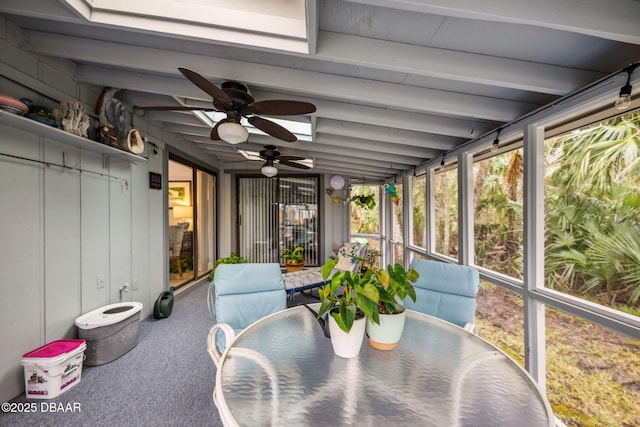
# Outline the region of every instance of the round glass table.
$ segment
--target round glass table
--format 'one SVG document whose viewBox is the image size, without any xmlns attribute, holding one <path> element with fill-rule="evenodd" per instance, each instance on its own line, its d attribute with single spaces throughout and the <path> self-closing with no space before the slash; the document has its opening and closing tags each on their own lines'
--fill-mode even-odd
<svg viewBox="0 0 640 427">
<path fill-rule="evenodd" d="M 370 347 L 365 338 L 360 354 L 354 359 L 344 359 L 334 355 L 331 344 L 312 313 L 301 305 L 274 314 L 258 321 L 241 332 L 223 355 L 217 371 L 215 393 L 219 412 L 224 425 L 259 426 L 319 426 L 360 425 L 364 426 L 395 425 L 496 427 L 501 426 L 554 426 L 555 420 L 549 404 L 530 375 L 509 357 L 485 340 L 454 325 L 430 316 L 408 310 L 403 336 L 395 350 L 381 351 Z"/>
</svg>

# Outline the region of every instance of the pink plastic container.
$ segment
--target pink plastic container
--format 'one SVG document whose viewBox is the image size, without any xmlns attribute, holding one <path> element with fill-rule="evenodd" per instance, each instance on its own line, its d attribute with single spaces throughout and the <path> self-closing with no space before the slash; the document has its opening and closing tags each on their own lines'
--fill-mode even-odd
<svg viewBox="0 0 640 427">
<path fill-rule="evenodd" d="M 70 340 L 57 340 L 24 354 L 22 360 L 25 376 L 25 393 L 28 398 L 39 399 L 50 399 L 58 396 L 80 382 L 86 342 L 82 339 L 72 339 Z"/>
</svg>

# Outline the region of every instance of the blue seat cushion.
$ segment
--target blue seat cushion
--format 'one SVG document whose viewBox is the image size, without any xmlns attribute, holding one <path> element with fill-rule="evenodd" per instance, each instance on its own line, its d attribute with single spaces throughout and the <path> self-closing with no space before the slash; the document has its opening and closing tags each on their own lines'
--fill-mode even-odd
<svg viewBox="0 0 640 427">
<path fill-rule="evenodd" d="M 405 308 L 421 312 L 442 319 L 459 326 L 463 327 L 468 323 L 475 323 L 476 300 L 473 298 L 433 291 L 425 289 L 416 288 L 416 304 L 409 299 L 405 300 Z"/>
<path fill-rule="evenodd" d="M 430 260 L 413 259 L 411 266 L 421 275 L 414 285 L 416 292 L 416 303 L 406 298 L 405 303 L 406 308 L 422 312 L 450 322 L 462 327 L 469 323 L 474 323 L 476 307 L 476 297 L 479 287 L 479 275 L 478 270 L 472 267 Z"/>
<path fill-rule="evenodd" d="M 243 264 L 224 264 L 217 267 L 214 275 L 215 299 L 215 312 L 216 322 L 227 323 L 238 332 L 261 318 L 286 308 L 286 294 L 282 275 L 279 264 L 273 263 L 262 264 L 258 263 L 245 263 Z"/>
</svg>

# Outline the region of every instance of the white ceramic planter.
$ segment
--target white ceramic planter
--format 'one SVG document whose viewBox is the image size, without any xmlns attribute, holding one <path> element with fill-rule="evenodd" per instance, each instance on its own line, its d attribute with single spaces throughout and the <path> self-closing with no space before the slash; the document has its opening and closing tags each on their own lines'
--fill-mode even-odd
<svg viewBox="0 0 640 427">
<path fill-rule="evenodd" d="M 366 325 L 366 331 L 370 345 L 375 348 L 381 350 L 390 350 L 396 347 L 401 337 L 403 331 L 406 315 L 406 311 L 396 314 L 379 314 L 380 324 L 375 324 L 367 318 Z"/>
<path fill-rule="evenodd" d="M 334 352 L 337 356 L 345 358 L 352 358 L 358 355 L 363 341 L 366 324 L 365 318 L 357 319 L 355 320 L 349 333 L 344 332 L 338 325 L 331 315 L 328 316 L 331 341 Z"/>
</svg>

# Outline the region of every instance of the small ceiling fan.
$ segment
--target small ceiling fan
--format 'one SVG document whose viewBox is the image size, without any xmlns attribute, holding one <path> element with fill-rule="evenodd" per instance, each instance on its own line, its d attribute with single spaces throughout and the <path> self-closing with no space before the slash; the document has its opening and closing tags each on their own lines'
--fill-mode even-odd
<svg viewBox="0 0 640 427">
<path fill-rule="evenodd" d="M 232 144 L 244 142 L 248 139 L 248 130 L 240 124 L 241 117 L 246 117 L 249 123 L 271 136 L 287 142 L 293 142 L 297 140 L 296 136 L 279 124 L 261 117 L 259 115 L 296 115 L 309 114 L 316 111 L 316 106 L 308 102 L 289 100 L 273 100 L 255 101 L 245 84 L 234 81 L 224 81 L 220 88 L 196 72 L 179 66 L 179 71 L 193 83 L 213 98 L 213 109 L 206 109 L 195 107 L 173 107 L 167 106 L 135 107 L 139 110 L 169 110 L 184 111 L 189 110 L 218 111 L 226 113 L 226 118 L 216 123 L 211 132 L 211 140 L 223 140 Z"/>
<path fill-rule="evenodd" d="M 305 160 L 305 157 L 293 156 L 281 156 L 276 146 L 271 145 L 267 145 L 259 153 L 259 157 L 265 160 L 265 162 L 261 169 L 262 174 L 268 177 L 272 177 L 278 174 L 278 170 L 273 164 L 281 164 L 300 169 L 310 169 L 310 167 L 297 161 Z"/>
</svg>

